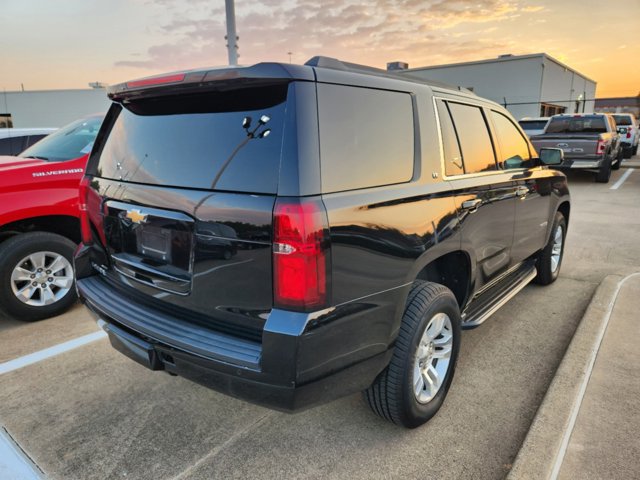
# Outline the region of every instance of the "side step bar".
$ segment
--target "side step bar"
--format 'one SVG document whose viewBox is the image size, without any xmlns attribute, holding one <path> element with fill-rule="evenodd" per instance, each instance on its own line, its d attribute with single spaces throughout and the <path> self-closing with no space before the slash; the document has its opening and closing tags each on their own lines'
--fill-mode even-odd
<svg viewBox="0 0 640 480">
<path fill-rule="evenodd" d="M 531 263 L 526 263 L 522 267 L 506 277 L 501 283 L 492 288 L 475 301 L 471 308 L 462 314 L 462 328 L 466 329 L 475 328 L 481 324 L 519 292 L 529 283 L 534 279 L 537 274 L 535 264 Z"/>
</svg>

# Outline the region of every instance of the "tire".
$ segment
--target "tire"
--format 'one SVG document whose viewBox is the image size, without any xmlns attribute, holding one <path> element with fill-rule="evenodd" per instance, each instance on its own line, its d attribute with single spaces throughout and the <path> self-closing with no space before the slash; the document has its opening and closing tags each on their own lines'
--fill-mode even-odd
<svg viewBox="0 0 640 480">
<path fill-rule="evenodd" d="M 537 275 L 533 282 L 543 285 L 547 285 L 553 283 L 558 277 L 562 262 L 564 250 L 567 227 L 566 221 L 564 215 L 560 212 L 556 212 L 549 240 L 546 245 L 540 253 L 537 260 Z M 558 229 L 562 228 L 558 238 Z"/>
<path fill-rule="evenodd" d="M 617 155 L 615 164 L 612 165 L 612 170 L 619 170 L 622 164 L 623 159 L 626 158 L 630 158 L 630 150 L 628 156 L 624 155 L 627 150 L 621 147 L 618 152 L 618 155 Z"/>
<path fill-rule="evenodd" d="M 632 156 L 633 156 L 637 155 L 638 149 L 638 145 L 635 145 L 632 150 Z"/>
<path fill-rule="evenodd" d="M 15 235 L 0 244 L 0 307 L 17 320 L 34 321 L 60 314 L 70 307 L 76 299 L 73 270 L 73 253 L 76 245 L 66 238 L 59 235 L 45 232 L 32 232 Z M 47 267 L 53 267 L 47 274 Z"/>
<path fill-rule="evenodd" d="M 365 400 L 376 414 L 398 425 L 410 428 L 415 428 L 425 423 L 436 414 L 445 399 L 453 378 L 460 346 L 461 334 L 461 322 L 458 304 L 452 292 L 447 288 L 439 284 L 416 280 L 409 295 L 392 358 L 388 366 L 378 376 L 371 387 L 364 391 Z M 433 375 L 427 375 L 426 370 L 437 372 L 440 379 L 439 387 L 429 391 L 425 378 L 429 378 L 433 383 Z M 427 339 L 427 326 L 433 334 L 430 342 L 421 346 L 420 342 Z M 440 358 L 431 355 L 449 351 L 449 358 Z M 438 327 L 441 322 L 444 326 L 440 331 Z M 418 388 L 419 381 L 423 388 Z M 421 361 L 418 355 L 422 355 Z"/>
<path fill-rule="evenodd" d="M 606 159 L 604 163 L 600 168 L 596 175 L 595 180 L 598 183 L 608 183 L 611 176 L 611 172 L 612 168 L 611 161 L 610 159 Z"/>
</svg>

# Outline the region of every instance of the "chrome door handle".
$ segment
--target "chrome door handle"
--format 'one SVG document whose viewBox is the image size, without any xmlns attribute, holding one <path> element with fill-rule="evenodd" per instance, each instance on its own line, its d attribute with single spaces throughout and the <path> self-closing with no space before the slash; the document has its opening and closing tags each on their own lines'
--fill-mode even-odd
<svg viewBox="0 0 640 480">
<path fill-rule="evenodd" d="M 526 197 L 529 192 L 529 188 L 524 186 L 518 186 L 516 190 L 516 196 L 520 197 L 522 199 Z"/>
<path fill-rule="evenodd" d="M 467 200 L 462 202 L 461 207 L 466 210 L 476 211 L 481 204 L 482 204 L 482 200 L 480 199 L 474 199 L 470 200 Z"/>
</svg>

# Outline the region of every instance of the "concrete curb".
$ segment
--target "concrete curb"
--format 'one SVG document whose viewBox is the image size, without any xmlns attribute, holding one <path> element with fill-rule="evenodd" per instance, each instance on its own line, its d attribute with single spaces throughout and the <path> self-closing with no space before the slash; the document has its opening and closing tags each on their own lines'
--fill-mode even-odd
<svg viewBox="0 0 640 480">
<path fill-rule="evenodd" d="M 590 374 L 592 363 L 592 358 L 599 347 L 598 340 L 607 321 L 620 286 L 621 280 L 625 277 L 618 275 L 608 275 L 598 287 L 581 321 L 538 410 L 509 474 L 506 480 L 535 479 L 547 479 L 551 478 L 558 456 L 563 447 L 565 432 L 572 427 L 576 399 L 580 396 L 586 376 Z"/>
</svg>

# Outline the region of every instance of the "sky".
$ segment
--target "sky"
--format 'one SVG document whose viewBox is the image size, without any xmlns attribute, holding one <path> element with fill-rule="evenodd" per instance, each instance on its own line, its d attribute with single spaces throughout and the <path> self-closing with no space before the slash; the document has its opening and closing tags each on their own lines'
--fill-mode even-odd
<svg viewBox="0 0 640 480">
<path fill-rule="evenodd" d="M 343 60 L 385 68 L 389 61 L 407 61 L 411 68 L 493 58 L 503 54 L 524 54 L 545 52 L 597 82 L 596 97 L 638 95 L 640 87 L 640 0 L 322 0 L 236 0 L 236 20 L 241 64 L 248 65 L 263 61 L 303 63 L 315 55 L 332 56 Z M 89 82 L 99 81 L 110 84 L 169 71 L 227 64 L 224 0 L 0 0 L 0 88 L 7 91 L 48 89 L 87 88 Z"/>
</svg>

